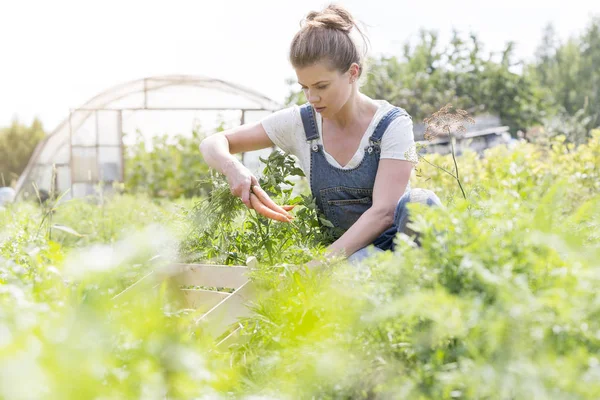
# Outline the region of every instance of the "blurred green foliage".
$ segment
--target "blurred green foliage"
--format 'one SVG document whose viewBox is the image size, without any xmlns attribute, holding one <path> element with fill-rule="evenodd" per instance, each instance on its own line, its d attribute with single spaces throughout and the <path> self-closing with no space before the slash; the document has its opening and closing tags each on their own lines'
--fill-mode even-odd
<svg viewBox="0 0 600 400">
<path fill-rule="evenodd" d="M 304 261 L 319 256 L 319 248 L 303 242 L 294 225 L 276 226 L 241 208 L 226 220 L 227 207 L 213 210 L 224 231 L 220 257 L 237 250 L 240 259 L 268 243 L 279 248 L 258 253 L 261 263 L 252 277 L 260 289 L 251 316 L 241 321 L 246 328 L 238 343 L 220 349 L 193 324 L 194 314 L 181 310 L 151 274 L 154 269 L 188 254 L 186 245 L 202 237 L 198 222 L 201 201 L 156 201 L 142 195 L 115 195 L 100 203 L 77 200 L 42 206 L 26 203 L 11 204 L 0 213 L 0 399 L 158 398 L 332 398 L 499 399 L 564 398 L 595 399 L 600 396 L 600 298 L 597 289 L 600 277 L 600 131 L 594 131 L 589 141 L 577 147 L 559 135 L 547 145 L 520 142 L 512 148 L 500 146 L 486 151 L 483 157 L 468 151 L 457 158 L 468 200 L 463 198 L 453 178 L 428 164 L 419 165 L 420 175 L 412 177 L 414 187 L 426 187 L 438 192 L 446 207 L 436 209 L 411 204 L 413 230 L 420 232 L 420 247 L 400 234 L 396 251 L 382 253 L 357 266 L 335 261 L 319 272 L 304 270 Z M 296 221 L 299 230 L 319 226 L 316 215 L 297 198 Z M 288 173 L 294 170 L 288 159 L 275 152 L 267 165 Z M 278 181 L 268 190 L 278 201 L 289 200 L 288 185 Z M 436 165 L 451 165 L 451 156 L 426 155 Z M 268 227 L 274 235 L 261 236 Z"/>
<path fill-rule="evenodd" d="M 153 197 L 175 199 L 182 197 L 188 198 L 206 196 L 210 188 L 210 183 L 205 181 L 209 176 L 209 168 L 200 153 L 199 144 L 205 136 L 199 129 L 194 129 L 191 135 L 168 135 L 154 136 L 148 144 L 140 132 L 136 133 L 135 144 L 126 148 L 125 190 L 130 193 L 141 193 Z"/>
<path fill-rule="evenodd" d="M 36 146 L 46 135 L 41 122 L 36 117 L 30 126 L 26 126 L 15 119 L 9 127 L 0 128 L 0 186 L 13 186 L 16 181 L 25 168 Z"/>
</svg>

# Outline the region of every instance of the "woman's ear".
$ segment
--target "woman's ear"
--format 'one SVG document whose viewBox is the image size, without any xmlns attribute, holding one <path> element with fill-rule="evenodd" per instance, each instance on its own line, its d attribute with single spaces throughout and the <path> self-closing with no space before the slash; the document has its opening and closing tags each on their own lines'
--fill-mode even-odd
<svg viewBox="0 0 600 400">
<path fill-rule="evenodd" d="M 353 83 L 357 81 L 359 77 L 360 73 L 360 68 L 357 63 L 352 63 L 348 71 L 349 73 L 349 79 L 350 83 Z"/>
</svg>

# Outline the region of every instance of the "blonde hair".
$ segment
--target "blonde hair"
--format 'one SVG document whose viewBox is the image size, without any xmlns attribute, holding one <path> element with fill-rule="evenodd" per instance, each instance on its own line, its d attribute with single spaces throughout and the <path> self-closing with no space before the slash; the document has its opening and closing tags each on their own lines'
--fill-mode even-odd
<svg viewBox="0 0 600 400">
<path fill-rule="evenodd" d="M 343 73 L 347 71 L 353 63 L 358 64 L 360 77 L 365 67 L 365 60 L 368 49 L 368 38 L 363 33 L 352 16 L 344 7 L 332 3 L 320 12 L 313 11 L 309 13 L 301 23 L 301 28 L 294 37 L 290 47 L 289 59 L 294 68 L 303 68 L 322 61 L 328 62 L 331 69 L 335 69 Z M 351 36 L 354 27 L 363 39 L 364 45 L 364 52 L 360 52 L 356 42 Z"/>
</svg>

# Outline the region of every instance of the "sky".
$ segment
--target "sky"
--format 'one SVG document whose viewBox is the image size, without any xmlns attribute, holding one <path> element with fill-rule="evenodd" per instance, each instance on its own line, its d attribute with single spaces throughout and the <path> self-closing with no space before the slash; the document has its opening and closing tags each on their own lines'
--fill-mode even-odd
<svg viewBox="0 0 600 400">
<path fill-rule="evenodd" d="M 0 127 L 9 125 L 14 118 L 28 125 L 36 115 L 51 132 L 70 112 L 99 93 L 117 84 L 152 76 L 170 74 L 202 75 L 226 80 L 252 88 L 281 103 L 288 92 L 287 78 L 296 78 L 287 58 L 289 44 L 303 18 L 309 11 L 322 9 L 329 1 L 247 0 L 171 0 L 167 1 L 107 0 L 100 1 L 72 0 L 35 1 L 29 0 L 0 0 Z M 421 28 L 437 30 L 445 43 L 453 28 L 465 33 L 476 32 L 487 51 L 500 51 L 509 40 L 517 43 L 516 56 L 527 61 L 532 58 L 546 25 L 552 22 L 561 40 L 581 33 L 593 15 L 600 16 L 600 0 L 572 0 L 568 2 L 552 0 L 506 0 L 494 3 L 478 0 L 452 1 L 348 0 L 340 2 L 361 22 L 367 24 L 367 33 L 371 42 L 371 55 L 398 55 L 404 43 L 415 39 Z"/>
</svg>

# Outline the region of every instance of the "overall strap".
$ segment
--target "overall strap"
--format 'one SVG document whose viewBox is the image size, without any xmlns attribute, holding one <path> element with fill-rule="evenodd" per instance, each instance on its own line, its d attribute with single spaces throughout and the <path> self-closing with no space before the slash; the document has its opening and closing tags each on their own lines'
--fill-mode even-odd
<svg viewBox="0 0 600 400">
<path fill-rule="evenodd" d="M 317 128 L 314 110 L 310 103 L 306 103 L 300 107 L 300 111 L 306 137 L 307 142 L 309 142 L 318 138 L 319 138 L 319 134 Z"/>
<path fill-rule="evenodd" d="M 392 121 L 401 116 L 410 115 L 403 109 L 398 107 L 394 107 L 380 120 L 369 140 L 370 140 L 371 144 L 375 144 L 379 145 L 381 141 L 383 135 Z"/>
</svg>

